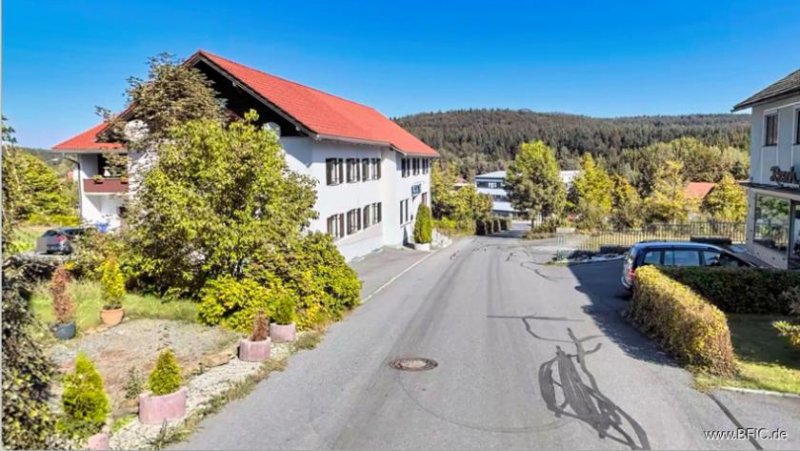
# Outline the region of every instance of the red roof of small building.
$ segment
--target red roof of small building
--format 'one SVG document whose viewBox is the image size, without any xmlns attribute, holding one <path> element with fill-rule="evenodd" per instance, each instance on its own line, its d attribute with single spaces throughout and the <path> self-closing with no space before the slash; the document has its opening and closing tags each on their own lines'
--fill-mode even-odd
<svg viewBox="0 0 800 451">
<path fill-rule="evenodd" d="M 99 142 L 97 135 L 106 128 L 107 123 L 103 122 L 54 146 L 53 150 L 70 151 L 102 150 L 104 151 L 124 148 L 120 143 Z"/>
<path fill-rule="evenodd" d="M 700 199 L 704 199 L 716 185 L 715 183 L 707 182 L 689 182 L 684 189 L 684 193 L 687 197 Z"/>
<path fill-rule="evenodd" d="M 404 153 L 423 156 L 437 157 L 438 153 L 433 149 L 373 108 L 351 101 L 293 82 L 283 79 L 201 50 L 189 59 L 200 58 L 205 59 L 271 103 L 310 131 L 325 139 L 346 140 L 391 146 Z M 107 143 L 98 143 L 96 135 L 103 129 L 103 123 L 55 146 L 55 150 L 79 150 L 108 149 Z"/>
</svg>

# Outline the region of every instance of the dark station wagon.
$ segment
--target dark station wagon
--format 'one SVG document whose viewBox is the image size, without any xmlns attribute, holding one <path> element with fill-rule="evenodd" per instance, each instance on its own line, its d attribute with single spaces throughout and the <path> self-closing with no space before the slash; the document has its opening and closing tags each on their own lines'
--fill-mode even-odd
<svg viewBox="0 0 800 451">
<path fill-rule="evenodd" d="M 632 287 L 636 269 L 646 265 L 673 266 L 683 266 L 696 267 L 700 266 L 715 267 L 752 267 L 756 265 L 741 258 L 727 250 L 710 244 L 691 242 L 676 242 L 655 241 L 651 242 L 641 242 L 633 245 L 625 255 L 621 283 L 629 291 Z"/>
</svg>

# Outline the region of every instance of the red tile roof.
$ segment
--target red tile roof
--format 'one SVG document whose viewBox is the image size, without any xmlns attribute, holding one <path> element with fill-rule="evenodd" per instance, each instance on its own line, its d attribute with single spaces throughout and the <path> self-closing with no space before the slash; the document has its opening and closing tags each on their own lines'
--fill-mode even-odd
<svg viewBox="0 0 800 451">
<path fill-rule="evenodd" d="M 121 149 L 123 146 L 119 143 L 98 142 L 97 136 L 108 124 L 103 122 L 85 131 L 62 142 L 53 147 L 54 150 L 69 151 L 81 151 L 102 150 L 104 151 L 116 149 Z"/>
<path fill-rule="evenodd" d="M 690 182 L 684 189 L 684 193 L 687 197 L 700 199 L 704 199 L 716 185 L 715 183 L 707 182 Z"/>
<path fill-rule="evenodd" d="M 405 154 L 436 157 L 438 153 L 433 149 L 374 109 L 306 86 L 277 77 L 201 50 L 189 59 L 203 58 L 229 75 L 284 112 L 307 129 L 325 139 L 346 140 L 392 146 Z M 98 149 L 95 136 L 102 128 L 102 124 L 77 136 L 55 146 L 55 150 L 75 150 L 74 144 L 78 143 L 90 145 L 86 149 Z"/>
</svg>

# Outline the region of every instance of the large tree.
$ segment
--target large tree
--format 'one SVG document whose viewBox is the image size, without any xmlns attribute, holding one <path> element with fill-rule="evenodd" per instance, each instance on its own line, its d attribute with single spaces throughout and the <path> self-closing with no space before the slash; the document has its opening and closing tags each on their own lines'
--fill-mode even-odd
<svg viewBox="0 0 800 451">
<path fill-rule="evenodd" d="M 506 174 L 506 183 L 505 187 L 512 205 L 516 210 L 530 213 L 532 217 L 540 215 L 544 218 L 561 215 L 566 203 L 566 188 L 560 177 L 560 169 L 554 151 L 541 141 L 536 141 L 522 144 L 514 160 L 508 168 Z"/>
<path fill-rule="evenodd" d="M 257 114 L 251 111 L 243 120 L 226 125 L 212 119 L 190 121 L 172 128 L 169 137 L 159 148 L 157 161 L 144 178 L 132 204 L 128 236 L 130 247 L 138 257 L 133 262 L 144 282 L 161 292 L 171 288 L 182 294 L 195 294 L 209 279 L 227 275 L 239 278 L 244 275 L 247 265 L 280 247 L 283 243 L 299 238 L 300 233 L 317 214 L 313 209 L 316 198 L 313 179 L 289 170 L 277 137 L 273 132 L 256 126 Z"/>
<path fill-rule="evenodd" d="M 645 215 L 648 222 L 663 222 L 667 223 L 678 222 L 685 222 L 692 207 L 690 200 L 686 197 L 684 192 L 685 182 L 682 174 L 683 164 L 677 161 L 667 161 L 663 167 L 657 173 L 652 193 L 645 199 L 644 204 Z"/>
<path fill-rule="evenodd" d="M 574 200 L 574 210 L 578 215 L 578 221 L 580 226 L 585 229 L 593 229 L 602 227 L 606 219 L 610 215 L 612 208 L 612 180 L 606 171 L 596 163 L 591 154 L 585 153 L 581 158 L 580 171 L 573 181 L 571 189 Z"/>
<path fill-rule="evenodd" d="M 730 222 L 743 222 L 747 214 L 747 198 L 745 190 L 740 186 L 736 182 L 731 174 L 725 174 L 722 179 L 706 197 L 701 206 L 701 211 L 708 214 L 711 218 L 717 221 Z"/>
<path fill-rule="evenodd" d="M 631 228 L 635 228 L 641 226 L 643 217 L 642 208 L 642 202 L 641 198 L 636 190 L 625 177 L 618 175 L 614 175 L 612 179 L 613 183 L 612 194 L 612 207 L 611 222 L 615 229 L 620 230 Z"/>
</svg>

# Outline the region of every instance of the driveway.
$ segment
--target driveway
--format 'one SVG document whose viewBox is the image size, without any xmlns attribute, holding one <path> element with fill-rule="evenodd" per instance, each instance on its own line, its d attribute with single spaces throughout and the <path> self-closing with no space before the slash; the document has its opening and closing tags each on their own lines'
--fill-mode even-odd
<svg viewBox="0 0 800 451">
<path fill-rule="evenodd" d="M 618 286 L 619 261 L 568 267 L 545 265 L 554 243 L 520 241 L 510 236 L 468 238 L 434 254 L 403 274 L 343 321 L 332 326 L 317 349 L 294 355 L 285 372 L 273 374 L 246 398 L 229 404 L 218 415 L 208 418 L 182 449 L 613 449 L 660 448 L 685 449 L 754 449 L 750 440 L 706 441 L 704 431 L 736 429 L 732 420 L 711 397 L 692 389 L 692 378 L 620 317 L 626 303 Z M 786 429 L 790 436 L 800 429 L 797 416 L 758 415 L 759 403 L 749 403 L 752 422 L 768 417 L 770 424 L 743 424 L 749 426 Z M 430 371 L 398 371 L 388 363 L 398 357 L 425 357 L 439 364 Z M 798 446 L 797 441 L 759 443 L 766 448 Z M 793 406 L 800 410 L 800 403 L 783 400 Z"/>
</svg>

